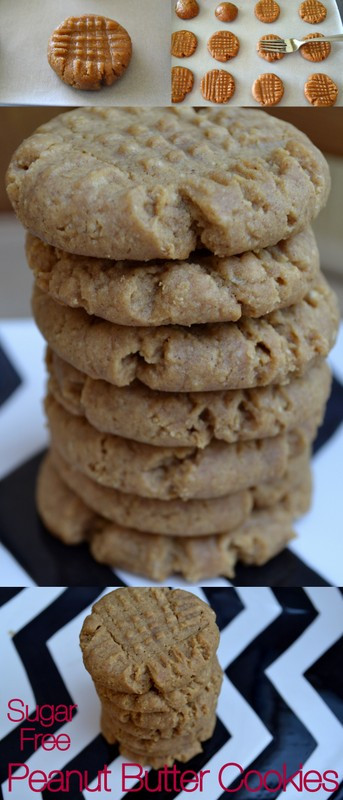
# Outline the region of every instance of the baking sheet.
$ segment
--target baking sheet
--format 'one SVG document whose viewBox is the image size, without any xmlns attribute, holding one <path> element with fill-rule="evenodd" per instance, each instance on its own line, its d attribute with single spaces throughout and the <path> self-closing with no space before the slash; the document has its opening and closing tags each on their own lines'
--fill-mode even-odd
<svg viewBox="0 0 343 800">
<path fill-rule="evenodd" d="M 281 10 L 278 20 L 271 24 L 262 23 L 254 15 L 255 0 L 234 0 L 239 10 L 236 20 L 231 23 L 222 23 L 215 17 L 214 12 L 219 0 L 199 0 L 200 12 L 198 16 L 190 20 L 180 20 L 174 12 L 175 0 L 171 0 L 172 16 L 172 30 L 191 30 L 198 38 L 198 48 L 190 58 L 177 59 L 172 56 L 172 64 L 187 67 L 194 73 L 194 88 L 180 105 L 213 106 L 211 102 L 204 100 L 200 90 L 201 77 L 208 71 L 215 69 L 224 69 L 233 75 L 236 85 L 235 93 L 230 101 L 230 105 L 260 107 L 253 98 L 251 92 L 252 84 L 259 74 L 271 72 L 279 76 L 284 84 L 284 96 L 278 105 L 299 106 L 310 106 L 305 98 L 303 88 L 308 76 L 316 72 L 326 73 L 334 80 L 340 90 L 335 106 L 343 105 L 343 42 L 332 46 L 330 57 L 319 63 L 313 63 L 304 59 L 299 52 L 287 55 L 279 61 L 270 63 L 258 56 L 255 46 L 261 37 L 270 33 L 283 37 L 301 38 L 305 35 L 317 32 L 329 35 L 341 33 L 343 29 L 341 18 L 335 0 L 323 0 L 327 10 L 326 20 L 317 26 L 303 22 L 299 17 L 298 10 L 301 0 L 277 0 Z M 240 46 L 238 55 L 230 61 L 223 63 L 213 59 L 207 49 L 207 41 L 214 32 L 222 29 L 231 31 L 239 38 Z"/>
<path fill-rule="evenodd" d="M 53 0 L 1 0 L 0 9 L 1 18 L 0 41 L 0 104 L 53 105 L 74 106 L 87 105 L 164 105 L 170 103 L 170 11 L 169 0 Z M 76 90 L 63 83 L 48 64 L 47 57 L 48 39 L 55 28 L 68 16 L 95 13 L 116 20 L 128 30 L 133 44 L 133 53 L 131 61 L 123 76 L 110 87 L 104 87 L 99 91 L 86 91 Z"/>
<path fill-rule="evenodd" d="M 210 603 L 215 611 L 220 632 L 218 657 L 225 674 L 217 708 L 217 724 L 213 735 L 204 745 L 204 751 L 186 764 L 176 764 L 181 772 L 207 770 L 202 791 L 159 791 L 155 796 L 162 800 L 170 799 L 221 800 L 227 796 L 241 800 L 285 797 L 289 800 L 342 799 L 342 788 L 332 794 L 324 790 L 299 792 L 288 786 L 286 793 L 259 788 L 259 774 L 265 775 L 268 770 L 282 771 L 284 764 L 288 776 L 302 767 L 302 772 L 332 770 L 338 774 L 338 784 L 343 774 L 343 702 L 340 664 L 343 656 L 343 604 L 341 592 L 336 588 L 279 589 L 250 588 L 192 589 L 200 598 Z M 67 800 L 90 800 L 95 797 L 117 800 L 133 797 L 148 800 L 152 793 L 138 789 L 135 780 L 128 782 L 133 794 L 122 789 L 121 770 L 125 759 L 120 757 L 116 746 L 109 746 L 99 732 L 99 702 L 90 677 L 83 666 L 79 644 L 79 633 L 84 619 L 93 604 L 106 589 L 82 586 L 72 589 L 52 588 L 17 591 L 0 589 L 0 643 L 2 658 L 0 729 L 2 756 L 0 768 L 0 788 L 4 800 L 46 800 L 57 795 L 28 789 L 26 781 L 17 781 L 12 792 L 8 792 L 7 771 L 9 762 L 27 763 L 29 770 L 88 770 L 91 791 L 78 791 L 73 782 Z M 77 704 L 71 722 L 54 724 L 44 728 L 32 721 L 16 724 L 7 719 L 7 703 L 10 698 L 20 698 L 28 705 L 31 716 L 37 704 Z M 19 751 L 20 729 L 31 725 L 35 732 L 68 734 L 72 742 L 65 752 L 33 750 L 32 741 Z M 111 770 L 108 784 L 109 792 L 95 792 L 97 774 L 105 765 Z M 231 767 L 222 774 L 223 785 L 235 792 L 228 795 L 219 784 L 218 776 L 225 763 L 238 763 L 244 771 L 235 782 L 238 771 Z M 254 770 L 247 780 L 251 791 L 238 788 L 238 781 Z M 156 786 L 158 773 L 152 770 L 149 775 L 149 786 Z M 277 785 L 276 775 L 271 774 L 267 780 L 270 786 Z"/>
</svg>

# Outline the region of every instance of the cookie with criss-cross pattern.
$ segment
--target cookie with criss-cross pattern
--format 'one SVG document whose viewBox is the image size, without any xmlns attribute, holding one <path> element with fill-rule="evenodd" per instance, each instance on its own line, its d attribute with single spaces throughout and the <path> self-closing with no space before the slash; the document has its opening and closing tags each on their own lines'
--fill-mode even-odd
<svg viewBox="0 0 343 800">
<path fill-rule="evenodd" d="M 132 52 L 132 44 L 128 32 L 118 22 L 102 16 L 91 14 L 86 14 L 79 17 L 70 17 L 63 21 L 50 37 L 48 45 L 48 60 L 51 67 L 64 82 L 75 88 L 85 90 L 97 90 L 104 86 L 110 86 L 121 76 L 126 69 L 130 61 Z"/>
<path fill-rule="evenodd" d="M 201 91 L 204 99 L 214 103 L 221 104 L 227 103 L 231 98 L 235 91 L 235 81 L 232 75 L 225 70 L 214 69 L 206 73 L 201 80 Z"/>
<path fill-rule="evenodd" d="M 338 87 L 331 77 L 323 73 L 313 73 L 306 81 L 304 88 L 305 97 L 312 106 L 321 107 L 326 107 L 333 106 L 336 102 L 338 95 Z"/>
<path fill-rule="evenodd" d="M 329 189 L 329 172 L 325 159 L 307 137 L 288 123 L 253 109 L 231 108 L 203 108 L 198 110 L 170 106 L 162 108 L 80 108 L 55 117 L 22 143 L 14 155 L 7 173 L 7 191 L 18 217 L 25 227 L 45 241 L 69 252 L 88 256 L 146 261 L 155 258 L 174 259 L 187 258 L 191 252 L 203 246 L 218 256 L 226 256 L 273 245 L 306 227 L 326 202 Z M 202 90 L 207 100 L 226 103 L 233 91 L 234 80 L 224 69 L 210 72 L 202 81 Z"/>
<path fill-rule="evenodd" d="M 225 62 L 232 59 L 238 54 L 239 48 L 239 40 L 232 32 L 224 30 L 220 30 L 211 35 L 208 41 L 207 46 L 209 52 L 214 59 L 218 61 Z"/>
<path fill-rule="evenodd" d="M 280 37 L 274 34 L 267 34 L 261 37 L 257 45 L 257 51 L 259 56 L 269 62 L 280 60 L 284 57 L 284 53 L 275 51 L 269 51 L 264 48 L 261 41 L 279 41 Z"/>
<path fill-rule="evenodd" d="M 154 687 L 163 692 L 186 686 L 193 676 L 200 673 L 213 658 L 219 641 L 219 634 L 213 610 L 193 594 L 179 589 L 173 590 L 166 588 L 130 588 L 110 592 L 94 604 L 91 614 L 86 617 L 81 630 L 80 641 L 85 666 L 94 679 L 114 690 L 137 694 L 142 694 Z"/>
<path fill-rule="evenodd" d="M 260 21 L 264 23 L 272 23 L 278 19 L 280 12 L 280 8 L 278 4 L 275 0 L 259 0 L 255 6 L 254 10 L 256 18 Z"/>
<path fill-rule="evenodd" d="M 299 15 L 303 21 L 312 24 L 317 24 L 324 21 L 327 15 L 327 10 L 323 3 L 320 2 L 320 0 L 305 0 L 301 4 L 299 8 Z"/>
<path fill-rule="evenodd" d="M 252 88 L 252 94 L 255 100 L 263 106 L 272 106 L 278 104 L 282 98 L 284 93 L 284 88 L 282 80 L 276 75 L 272 73 L 265 73 L 258 76 L 258 77 L 254 82 Z"/>
<path fill-rule="evenodd" d="M 316 39 L 319 41 L 312 42 L 312 41 L 307 44 L 303 45 L 300 49 L 300 53 L 302 57 L 309 61 L 314 62 L 320 62 L 326 59 L 330 54 L 331 50 L 331 46 L 330 42 L 321 41 L 321 38 L 325 38 L 323 34 L 317 32 L 317 33 L 308 34 L 308 35 L 304 37 L 304 40 L 309 39 Z"/>
<path fill-rule="evenodd" d="M 194 53 L 197 47 L 197 38 L 194 33 L 188 30 L 181 30 L 173 33 L 172 36 L 171 53 L 174 57 L 178 58 L 189 57 Z"/>
<path fill-rule="evenodd" d="M 183 102 L 187 94 L 191 92 L 194 84 L 194 75 L 192 71 L 186 67 L 174 66 L 172 69 L 172 86 L 171 95 L 172 103 L 178 103 Z"/>
</svg>

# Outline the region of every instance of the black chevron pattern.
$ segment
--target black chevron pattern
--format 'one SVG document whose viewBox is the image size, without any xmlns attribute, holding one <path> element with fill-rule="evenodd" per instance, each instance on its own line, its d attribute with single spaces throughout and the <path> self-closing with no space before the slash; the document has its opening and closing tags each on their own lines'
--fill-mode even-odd
<svg viewBox="0 0 343 800">
<path fill-rule="evenodd" d="M 249 770 L 256 770 L 264 774 L 271 766 L 277 771 L 281 771 L 287 752 L 287 766 L 290 773 L 295 772 L 306 760 L 312 752 L 316 743 L 306 729 L 279 695 L 265 674 L 265 669 L 293 644 L 315 618 L 316 612 L 308 598 L 302 590 L 284 588 L 274 592 L 283 612 L 272 624 L 262 632 L 227 670 L 227 675 L 257 713 L 273 736 L 272 742 L 260 756 L 249 766 Z M 253 793 L 257 800 L 266 800 L 271 794 L 265 788 Z M 235 792 L 235 797 L 239 800 L 246 799 L 246 789 Z M 227 795 L 224 791 L 219 800 L 223 800 Z M 238 785 L 242 775 L 232 786 Z"/>
<path fill-rule="evenodd" d="M 265 773 L 268 769 L 281 770 L 283 762 L 287 762 L 287 773 L 297 770 L 311 755 L 320 743 L 313 736 L 302 718 L 302 710 L 296 711 L 267 676 L 266 671 L 292 649 L 322 616 L 321 601 L 329 597 L 337 611 L 337 601 L 343 610 L 343 600 L 338 590 L 324 587 L 310 590 L 278 588 L 274 590 L 259 588 L 251 589 L 229 587 L 204 589 L 201 594 L 212 606 L 216 612 L 221 634 L 219 653 L 224 672 L 224 695 L 232 687 L 252 717 L 246 731 L 253 754 L 245 768 Z M 101 587 L 75 587 L 64 590 L 48 604 L 45 599 L 48 589 L 40 588 L 17 591 L 2 589 L 0 597 L 0 630 L 3 616 L 6 612 L 6 625 L 17 631 L 10 642 L 30 682 L 36 704 L 78 703 L 78 698 L 72 695 L 65 683 L 59 657 L 53 655 L 48 641 L 58 632 L 63 651 L 64 632 L 78 615 L 82 619 L 89 607 L 102 591 Z M 315 696 L 319 696 L 337 723 L 337 733 L 332 744 L 333 752 L 337 751 L 340 736 L 343 743 L 341 665 L 343 653 L 343 639 L 337 636 L 337 626 L 324 645 L 320 635 L 315 643 L 314 658 L 305 676 Z M 235 752 L 235 761 L 242 763 L 239 741 L 240 715 L 238 707 L 234 716 L 224 700 L 219 699 L 216 729 L 212 738 L 204 746 L 204 751 L 186 765 L 178 765 L 183 770 L 217 769 L 227 761 L 226 753 Z M 61 765 L 62 770 L 88 770 L 90 782 L 106 762 L 116 771 L 117 748 L 108 746 L 101 735 L 90 732 L 89 739 L 68 762 Z M 6 780 L 8 760 L 21 762 L 32 755 L 32 747 L 27 746 L 23 754 L 18 747 L 18 724 L 1 741 L 0 787 Z M 207 786 L 209 800 L 224 800 L 226 796 L 212 775 Z M 36 597 L 39 592 L 39 601 L 32 617 L 21 626 L 20 621 L 23 605 L 27 614 L 31 597 Z M 84 670 L 80 656 L 79 662 L 75 664 L 73 685 L 77 686 Z M 235 645 L 238 654 L 232 658 L 229 644 L 232 625 L 235 631 Z M 178 797 L 178 792 L 165 791 L 157 793 L 160 800 Z M 68 800 L 83 800 L 84 794 L 77 789 L 68 794 Z M 152 792 L 141 790 L 133 794 L 141 800 L 148 800 Z M 149 788 L 157 786 L 158 773 L 150 771 Z M 253 794 L 260 800 L 265 800 L 271 793 L 260 789 Z M 6 704 L 6 667 L 2 679 L 2 697 Z M 241 800 L 248 800 L 246 790 L 239 790 L 233 795 Z M 46 791 L 36 796 L 48 800 L 52 794 Z M 343 800 L 340 788 L 332 797 Z M 60 724 L 49 727 L 49 732 L 58 731 Z M 15 613 L 16 603 L 24 598 L 24 602 Z M 320 735 L 328 741 L 324 725 Z M 13 621 L 7 615 L 13 607 Z M 253 732 L 256 718 L 260 727 Z M 343 632 L 343 612 L 339 629 Z M 337 768 L 343 770 L 343 749 L 342 762 Z M 35 724 L 36 731 L 45 730 Z M 248 784 L 256 789 L 252 779 Z M 18 685 L 17 696 L 22 696 Z M 132 795 L 125 793 L 125 800 Z"/>
<path fill-rule="evenodd" d="M 21 384 L 22 380 L 14 366 L 0 343 L 0 408 L 11 396 Z"/>
</svg>

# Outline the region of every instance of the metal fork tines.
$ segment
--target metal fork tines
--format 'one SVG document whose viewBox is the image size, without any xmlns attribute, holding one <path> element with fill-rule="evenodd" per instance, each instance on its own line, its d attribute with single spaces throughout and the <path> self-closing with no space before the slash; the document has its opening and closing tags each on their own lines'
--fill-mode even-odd
<svg viewBox="0 0 343 800">
<path fill-rule="evenodd" d="M 343 41 L 343 34 L 337 34 L 339 35 L 326 36 L 304 39 L 288 38 L 284 39 L 280 37 L 276 37 L 272 40 L 265 40 L 261 39 L 259 43 L 260 48 L 267 52 L 284 53 L 289 53 L 297 51 L 301 46 L 305 44 Z"/>
</svg>

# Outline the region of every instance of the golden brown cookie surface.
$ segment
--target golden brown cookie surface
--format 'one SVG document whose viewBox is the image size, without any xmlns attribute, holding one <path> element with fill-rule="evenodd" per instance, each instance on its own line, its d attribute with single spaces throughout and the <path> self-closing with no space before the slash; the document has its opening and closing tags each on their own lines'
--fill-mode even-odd
<svg viewBox="0 0 343 800">
<path fill-rule="evenodd" d="M 227 103 L 233 95 L 235 90 L 235 82 L 233 76 L 225 70 L 215 70 L 208 71 L 201 80 L 201 91 L 204 98 L 205 99 L 215 103 Z"/>
<path fill-rule="evenodd" d="M 278 4 L 275 0 L 259 0 L 255 6 L 254 11 L 256 17 L 262 22 L 267 23 L 271 23 L 275 21 L 279 16 L 280 12 L 280 8 Z"/>
<path fill-rule="evenodd" d="M 325 35 L 319 33 L 308 34 L 304 39 L 311 39 L 315 38 L 318 39 L 318 42 L 311 42 L 305 45 L 300 48 L 300 53 L 303 58 L 312 62 L 319 62 L 326 59 L 330 55 L 331 49 L 331 44 L 328 42 L 323 42 L 319 40 Z"/>
<path fill-rule="evenodd" d="M 318 0 L 305 0 L 301 4 L 299 8 L 299 14 L 301 18 L 304 21 L 311 24 L 316 24 L 322 22 L 326 18 L 327 12 L 326 7 Z"/>
<path fill-rule="evenodd" d="M 262 36 L 257 45 L 257 51 L 259 56 L 269 62 L 280 60 L 284 57 L 284 53 L 278 52 L 273 52 L 265 50 L 261 44 L 261 40 L 276 41 L 281 38 L 274 34 L 269 34 Z"/>
<path fill-rule="evenodd" d="M 318 107 L 325 107 L 334 105 L 336 102 L 338 94 L 338 87 L 331 77 L 323 73 L 313 73 L 306 81 L 304 88 L 305 97 L 311 105 Z"/>
<path fill-rule="evenodd" d="M 219 641 L 219 634 L 213 610 L 191 593 L 176 589 L 158 588 L 151 591 L 146 588 L 124 588 L 108 593 L 94 605 L 91 614 L 86 617 L 79 637 L 85 666 L 92 676 L 93 680 L 97 680 L 112 689 L 137 694 L 141 694 L 155 687 L 161 692 L 184 686 L 212 660 Z"/>
<path fill-rule="evenodd" d="M 184 19 L 191 19 L 197 16 L 199 12 L 199 6 L 196 0 L 177 0 L 175 7 L 175 12 L 179 18 Z"/>
<path fill-rule="evenodd" d="M 173 103 L 178 103 L 183 101 L 188 93 L 192 90 L 194 83 L 194 76 L 192 71 L 186 67 L 176 66 L 172 68 L 172 93 L 171 97 Z"/>
<path fill-rule="evenodd" d="M 212 57 L 218 61 L 225 62 L 233 58 L 238 54 L 239 48 L 239 40 L 231 31 L 221 30 L 214 33 L 208 40 L 207 47 Z"/>
<path fill-rule="evenodd" d="M 197 38 L 193 32 L 186 30 L 181 30 L 173 33 L 172 36 L 171 53 L 174 57 L 178 58 L 189 57 L 194 53 L 197 47 Z"/>
<path fill-rule="evenodd" d="M 98 15 L 86 14 L 79 17 L 72 16 L 63 21 L 50 37 L 48 45 L 48 62 L 57 75 L 66 83 L 75 88 L 85 90 L 97 90 L 105 85 L 110 86 L 120 77 L 127 67 L 130 61 L 132 52 L 132 43 L 128 33 L 118 22 Z"/>
<path fill-rule="evenodd" d="M 276 75 L 272 73 L 265 73 L 258 76 L 258 77 L 254 82 L 252 88 L 252 93 L 255 100 L 263 106 L 272 106 L 278 104 L 282 98 L 284 93 L 284 88 L 282 80 Z"/>
<path fill-rule="evenodd" d="M 238 13 L 238 9 L 236 5 L 230 2 L 222 2 L 218 4 L 215 10 L 215 16 L 222 22 L 231 22 L 235 20 Z"/>
</svg>

